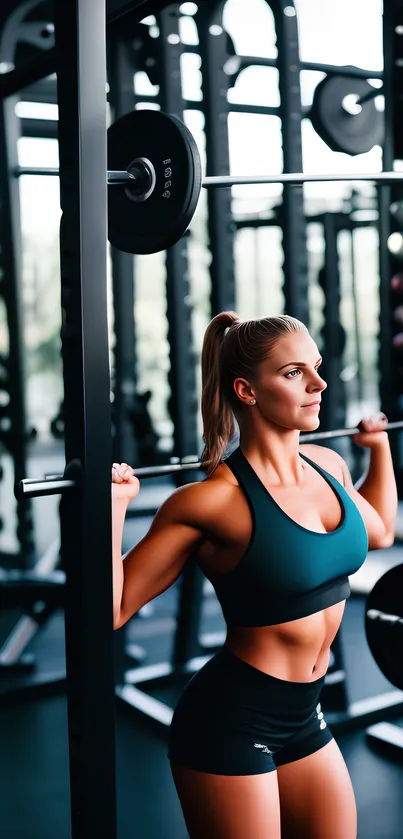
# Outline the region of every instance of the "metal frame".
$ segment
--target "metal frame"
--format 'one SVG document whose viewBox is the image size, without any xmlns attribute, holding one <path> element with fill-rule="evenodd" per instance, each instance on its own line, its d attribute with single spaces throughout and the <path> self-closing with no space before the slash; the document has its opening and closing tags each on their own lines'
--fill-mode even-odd
<svg viewBox="0 0 403 839">
<path fill-rule="evenodd" d="M 27 444 L 27 431 L 24 380 L 24 353 L 22 339 L 22 322 L 23 318 L 21 299 L 22 273 L 22 247 L 19 188 L 18 184 L 10 174 L 18 164 L 18 126 L 14 115 L 15 99 L 11 98 L 1 103 L 0 114 L 0 167 L 2 189 L 1 214 L 1 256 L 2 278 L 0 282 L 0 294 L 4 301 L 8 323 L 9 343 L 9 355 L 0 357 L 0 372 L 1 388 L 9 394 L 9 404 L 0 407 L 0 417 L 5 426 L 0 428 L 0 442 L 11 456 L 13 463 L 14 481 L 18 482 L 26 472 Z M 17 518 L 16 535 L 20 545 L 19 554 L 10 554 L 0 553 L 1 564 L 20 563 L 26 568 L 32 566 L 34 555 L 32 510 L 30 504 L 26 506 L 17 501 Z"/>
<path fill-rule="evenodd" d="M 393 219 L 390 212 L 391 201 L 402 199 L 402 188 L 391 184 L 391 188 L 378 189 L 380 257 L 379 265 L 380 273 L 380 298 L 379 359 L 381 401 L 387 414 L 393 419 L 401 414 L 403 405 L 399 403 L 399 398 L 395 369 L 400 364 L 398 352 L 393 349 L 392 342 L 393 334 L 398 330 L 393 318 L 393 304 L 400 304 L 400 297 L 391 292 L 390 283 L 393 274 L 401 271 L 401 264 L 389 251 L 386 245 L 389 236 L 393 230 Z M 399 23 L 399 13 L 395 4 L 386 4 L 384 11 L 384 25 L 383 30 L 384 44 L 385 136 L 383 151 L 383 166 L 389 170 L 394 166 L 396 134 L 400 121 L 396 118 L 401 109 L 400 90 L 398 96 L 395 89 L 397 71 L 398 59 L 403 57 L 395 52 L 400 45 L 401 37 L 396 35 L 395 28 Z M 392 449 L 400 497 L 403 492 L 403 453 L 397 441 L 392 441 Z"/>
<path fill-rule="evenodd" d="M 278 45 L 279 86 L 281 103 L 280 112 L 283 142 L 283 169 L 285 173 L 299 171 L 303 169 L 301 127 L 303 115 L 300 85 L 300 65 L 297 15 L 290 16 L 284 12 L 295 6 L 292 0 L 266 0 L 273 11 Z M 307 252 L 307 228 L 304 210 L 303 192 L 301 188 L 288 184 L 284 179 L 283 199 L 278 211 L 283 235 L 283 259 L 285 310 L 291 315 L 299 319 L 309 327 L 308 263 Z"/>
<path fill-rule="evenodd" d="M 136 373 L 136 334 L 134 313 L 135 291 L 135 263 L 134 256 L 111 247 L 115 344 L 113 350 L 114 362 L 114 416 L 115 434 L 113 444 L 113 459 L 118 462 L 139 462 L 139 449 L 132 422 L 128 419 L 136 397 L 137 378 Z M 108 49 L 108 59 L 109 99 L 114 121 L 135 108 L 136 101 L 133 84 L 134 66 L 131 39 L 123 40 L 112 39 Z"/>
<path fill-rule="evenodd" d="M 199 35 L 199 51 L 202 62 L 202 89 L 203 99 L 201 105 L 205 117 L 206 167 L 208 175 L 215 172 L 230 173 L 228 117 L 233 107 L 228 101 L 229 78 L 224 69 L 228 56 L 227 43 L 227 34 L 224 30 L 222 18 L 225 0 L 218 0 L 209 4 L 200 4 L 195 19 Z M 208 192 L 208 232 L 211 261 L 209 267 L 211 281 L 210 298 L 211 317 L 224 310 L 234 310 L 236 305 L 234 250 L 234 232 L 231 193 L 213 190 Z M 209 30 L 212 25 L 219 26 L 222 30 L 221 34 L 211 37 Z"/>
<path fill-rule="evenodd" d="M 398 330 L 393 320 L 393 306 L 401 303 L 400 298 L 394 299 L 390 287 L 390 281 L 394 273 L 401 271 L 401 264 L 392 256 L 386 245 L 388 237 L 393 229 L 393 221 L 390 211 L 391 201 L 402 200 L 402 189 L 397 186 L 378 190 L 380 254 L 380 315 L 379 348 L 380 390 L 382 403 L 391 419 L 402 413 L 403 403 L 403 394 L 399 392 L 394 371 L 401 363 L 400 353 L 392 348 L 392 334 Z M 392 169 L 395 158 L 399 159 L 403 153 L 401 134 L 403 74 L 402 66 L 403 52 L 402 36 L 398 33 L 403 24 L 403 11 L 400 3 L 385 3 L 383 15 L 385 117 L 385 137 L 383 151 L 383 164 L 385 168 Z M 379 723 L 367 729 L 366 734 L 368 742 L 375 748 L 382 751 L 388 757 L 397 757 L 403 761 L 403 733 L 400 727 L 388 723 L 386 714 Z M 392 453 L 394 461 L 399 494 L 400 498 L 403 491 L 403 453 L 401 442 L 396 439 L 392 443 Z"/>
<path fill-rule="evenodd" d="M 63 372 L 65 389 L 65 425 L 66 477 L 75 480 L 76 491 L 62 496 L 61 509 L 62 558 L 66 573 L 65 628 L 72 826 L 73 839 L 89 839 L 101 836 L 116 837 L 114 706 L 110 481 L 111 446 L 106 281 L 106 223 L 107 193 L 106 180 L 102 175 L 106 170 L 106 63 L 105 2 L 78 1 L 55 5 L 59 122 L 60 178 L 62 215 L 60 232 Z"/>
<path fill-rule="evenodd" d="M 321 420 L 326 428 L 331 430 L 344 425 L 346 417 L 346 399 L 345 386 L 340 376 L 343 365 L 343 355 L 346 336 L 340 321 L 340 282 L 338 240 L 339 227 L 337 215 L 330 213 L 325 213 L 322 220 L 325 244 L 324 264 L 319 276 L 319 281 L 324 293 L 324 323 L 321 333 L 323 341 L 323 376 L 328 384 L 326 397 L 323 401 L 323 413 Z"/>
<path fill-rule="evenodd" d="M 191 299 L 189 283 L 187 243 L 186 237 L 166 251 L 166 289 L 170 370 L 168 376 L 171 393 L 168 404 L 169 410 L 174 426 L 174 453 L 181 458 L 194 454 L 198 447 L 196 414 L 197 410 L 196 386 L 191 315 Z M 168 40 L 169 36 L 176 36 L 179 40 L 178 16 L 175 10 L 176 4 L 171 4 L 158 15 L 157 19 L 161 34 L 160 45 L 161 53 L 160 57 L 161 77 L 159 100 L 162 110 L 183 119 L 183 106 L 180 71 L 181 42 L 173 43 Z"/>
</svg>

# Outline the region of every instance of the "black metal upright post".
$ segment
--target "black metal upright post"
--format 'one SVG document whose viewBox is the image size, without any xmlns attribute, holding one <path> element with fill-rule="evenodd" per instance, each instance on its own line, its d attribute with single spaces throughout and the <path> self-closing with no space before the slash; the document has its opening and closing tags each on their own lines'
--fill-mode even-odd
<svg viewBox="0 0 403 839">
<path fill-rule="evenodd" d="M 170 363 L 169 380 L 171 391 L 169 406 L 174 426 L 174 454 L 182 458 L 196 453 L 198 447 L 196 417 L 197 408 L 196 393 L 195 359 L 193 348 L 191 313 L 191 300 L 189 284 L 187 242 L 186 236 L 166 251 L 168 339 L 170 348 Z M 182 46 L 179 40 L 178 21 L 178 12 L 179 4 L 174 3 L 162 10 L 157 19 L 161 34 L 158 45 L 161 50 L 161 71 L 160 102 L 162 110 L 183 120 L 183 104 L 181 82 L 181 66 L 180 61 Z"/>
<path fill-rule="evenodd" d="M 0 388 L 8 394 L 9 399 L 0 406 L 0 442 L 13 459 L 14 479 L 16 484 L 26 476 L 27 437 L 26 420 L 23 339 L 23 322 L 21 300 L 22 266 L 22 245 L 20 215 L 19 186 L 18 179 L 13 176 L 13 172 L 18 165 L 18 127 L 15 112 L 16 99 L 13 97 L 2 101 L 0 109 L 0 171 L 1 193 L 0 216 L 1 221 L 0 242 L 0 263 L 1 267 L 0 288 L 0 297 L 5 303 L 9 337 L 9 345 L 8 354 L 0 357 Z M 20 547 L 20 557 L 2 554 L 0 563 L 4 565 L 15 564 L 16 558 L 27 569 L 32 564 L 33 536 L 32 508 L 29 501 L 17 501 L 17 536 Z"/>
<path fill-rule="evenodd" d="M 227 175 L 230 171 L 228 125 L 229 106 L 228 100 L 229 77 L 224 71 L 225 62 L 228 58 L 228 37 L 223 27 L 222 15 L 225 2 L 220 1 L 212 4 L 200 4 L 196 19 L 199 35 L 199 48 L 202 61 L 202 86 L 203 98 L 202 107 L 205 118 L 206 160 L 206 175 Z M 234 267 L 234 225 L 232 213 L 231 189 L 208 190 L 208 228 L 211 257 L 210 269 L 211 283 L 211 316 L 223 311 L 236 309 L 236 297 Z M 213 25 L 217 34 L 212 35 L 210 30 Z"/>
<path fill-rule="evenodd" d="M 62 557 L 66 571 L 66 655 L 72 825 L 72 839 L 114 839 L 116 832 L 113 651 L 110 475 L 112 456 L 110 426 L 110 383 L 108 345 L 106 280 L 107 203 L 105 3 L 100 0 L 77 0 L 55 5 L 59 115 L 60 179 L 62 214 L 60 236 L 62 315 L 62 347 L 65 401 L 65 424 L 66 474 L 75 478 L 77 489 L 61 499 Z"/>
<path fill-rule="evenodd" d="M 323 353 L 324 359 L 321 372 L 327 383 L 327 389 L 324 394 L 321 415 L 321 423 L 326 430 L 336 429 L 345 426 L 346 405 L 345 386 L 341 378 L 341 374 L 343 367 L 343 356 L 345 345 L 345 332 L 340 320 L 340 276 L 339 267 L 338 240 L 339 223 L 338 216 L 332 213 L 324 213 L 323 218 L 323 223 L 325 243 L 325 262 L 320 274 L 320 281 L 324 294 L 324 323 L 322 331 L 324 348 Z M 326 442 L 337 449 L 339 442 L 335 440 Z"/>
<path fill-rule="evenodd" d="M 394 274 L 401 274 L 401 262 L 391 254 L 388 248 L 388 239 L 393 230 L 390 210 L 392 202 L 403 200 L 402 185 L 378 187 L 379 226 L 380 313 L 379 326 L 378 358 L 380 375 L 379 387 L 382 409 L 391 421 L 400 420 L 403 412 L 403 397 L 401 385 L 402 351 L 393 347 L 392 341 L 394 333 L 402 331 L 401 326 L 393 317 L 393 310 L 402 304 L 401 294 L 392 292 L 391 281 Z M 385 129 L 383 151 L 383 170 L 393 171 L 395 158 L 401 159 L 403 148 L 401 136 L 403 74 L 402 70 L 403 40 L 400 33 L 403 19 L 403 10 L 400 4 L 385 3 L 383 15 L 384 71 L 383 89 L 385 96 Z M 403 495 L 403 449 L 400 435 L 390 435 L 390 441 L 400 499 Z"/>
<path fill-rule="evenodd" d="M 188 269 L 187 244 L 185 237 L 166 251 L 168 337 L 170 349 L 170 364 L 169 381 L 171 390 L 170 411 L 174 426 L 174 453 L 181 458 L 195 454 L 198 449 L 196 414 L 197 409 L 196 390 L 195 358 L 193 347 Z M 175 3 L 162 10 L 157 19 L 161 34 L 159 45 L 161 49 L 161 109 L 183 119 L 183 107 L 180 60 L 182 48 L 179 38 L 178 19 L 179 4 Z M 184 570 L 181 580 L 178 615 L 173 654 L 173 665 L 179 668 L 199 652 L 198 638 L 203 584 L 201 572 L 195 563 L 189 562 Z M 177 485 L 189 482 L 191 476 L 184 474 L 177 479 Z"/>
<path fill-rule="evenodd" d="M 119 462 L 125 461 L 134 465 L 139 463 L 139 451 L 132 420 L 130 418 L 136 397 L 136 363 L 135 346 L 136 338 L 134 312 L 134 256 L 111 247 L 115 341 L 114 352 L 114 416 L 115 434 L 113 448 L 113 458 Z M 109 96 L 114 121 L 133 110 L 135 105 L 134 86 L 134 75 L 132 38 L 126 40 L 121 37 L 112 39 L 109 46 L 108 74 L 110 91 Z"/>
<path fill-rule="evenodd" d="M 278 51 L 277 65 L 279 72 L 279 83 L 281 104 L 280 111 L 282 126 L 283 152 L 283 172 L 301 172 L 303 167 L 301 130 L 302 112 L 300 84 L 300 66 L 297 19 L 293 0 L 268 0 L 275 17 Z M 304 212 L 303 187 L 284 184 L 283 189 L 283 202 L 279 212 L 282 229 L 284 258 L 283 262 L 285 307 L 287 314 L 294 316 L 309 326 L 308 277 L 306 224 Z"/>
</svg>

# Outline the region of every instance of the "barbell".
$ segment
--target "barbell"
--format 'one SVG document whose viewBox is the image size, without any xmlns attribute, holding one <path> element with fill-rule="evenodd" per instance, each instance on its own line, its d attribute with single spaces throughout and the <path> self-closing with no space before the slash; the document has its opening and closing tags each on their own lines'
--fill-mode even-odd
<svg viewBox="0 0 403 839">
<path fill-rule="evenodd" d="M 44 479 L 25 479 L 21 480 L 15 490 L 15 495 L 18 500 L 22 500 L 28 498 L 58 494 L 73 490 L 76 485 L 74 480 L 65 479 L 63 475 L 49 475 Z M 186 471 L 194 471 L 200 469 L 201 465 L 196 456 L 189 456 L 181 460 L 173 458 L 170 464 L 157 466 L 141 467 L 135 470 L 135 475 L 140 479 L 164 476 Z M 351 436 L 360 433 L 361 429 L 355 427 L 347 429 L 337 429 L 328 431 L 316 432 L 301 435 L 300 440 L 301 444 L 308 443 L 315 443 L 320 440 Z M 387 432 L 403 430 L 403 421 L 395 421 L 387 424 L 384 429 Z"/>
<path fill-rule="evenodd" d="M 189 226 L 197 205 L 201 188 L 212 189 L 252 184 L 279 184 L 298 185 L 315 182 L 370 181 L 382 186 L 403 182 L 403 173 L 394 171 L 363 174 L 332 174 L 284 173 L 276 175 L 223 175 L 202 177 L 202 168 L 199 152 L 194 137 L 182 121 L 175 117 L 158 111 L 142 109 L 130 112 L 112 124 L 108 130 L 108 185 L 113 186 L 108 195 L 108 238 L 113 246 L 125 252 L 136 254 L 148 254 L 162 251 L 178 242 Z M 59 175 L 59 169 L 19 168 L 14 171 L 16 177 L 27 174 Z"/>
</svg>

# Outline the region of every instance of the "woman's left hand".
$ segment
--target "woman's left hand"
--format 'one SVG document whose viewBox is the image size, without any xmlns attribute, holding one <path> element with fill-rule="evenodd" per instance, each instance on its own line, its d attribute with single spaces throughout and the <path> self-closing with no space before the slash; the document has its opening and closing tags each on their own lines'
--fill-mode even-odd
<svg viewBox="0 0 403 839">
<path fill-rule="evenodd" d="M 363 447 L 372 448 L 384 443 L 389 438 L 385 428 L 388 423 L 388 420 L 384 413 L 381 412 L 366 419 L 361 420 L 358 426 L 361 432 L 353 436 L 354 442 Z"/>
</svg>

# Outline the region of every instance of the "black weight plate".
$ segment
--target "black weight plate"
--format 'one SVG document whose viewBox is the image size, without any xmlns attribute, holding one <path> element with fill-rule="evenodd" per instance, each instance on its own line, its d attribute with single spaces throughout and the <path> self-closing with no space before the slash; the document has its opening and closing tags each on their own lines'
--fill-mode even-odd
<svg viewBox="0 0 403 839">
<path fill-rule="evenodd" d="M 149 197 L 143 201 L 132 201 L 125 186 L 109 185 L 108 190 L 108 238 L 112 245 L 125 252 L 136 254 L 149 254 L 164 250 L 177 242 L 185 232 L 191 222 L 200 193 L 202 175 L 200 157 L 193 136 L 184 124 L 176 118 L 155 110 L 140 110 L 130 112 L 112 124 L 108 130 L 108 170 L 125 170 L 136 158 L 146 158 L 154 167 L 156 179 L 155 186 Z"/>
<path fill-rule="evenodd" d="M 403 586 L 403 563 L 387 571 L 377 582 L 367 599 L 366 608 L 365 627 L 367 640 L 372 654 L 378 666 L 386 678 L 396 687 L 403 691 L 403 600 L 402 596 Z"/>
<path fill-rule="evenodd" d="M 355 95 L 358 99 L 375 89 L 366 80 L 354 77 L 326 76 L 315 89 L 310 118 L 313 126 L 319 135 L 333 151 L 342 152 L 352 155 L 362 154 L 371 150 L 374 145 L 382 145 L 384 134 L 384 123 L 383 114 L 376 109 L 373 99 L 363 103 L 360 112 L 356 114 L 349 113 L 343 106 L 343 102 L 346 96 Z"/>
</svg>

